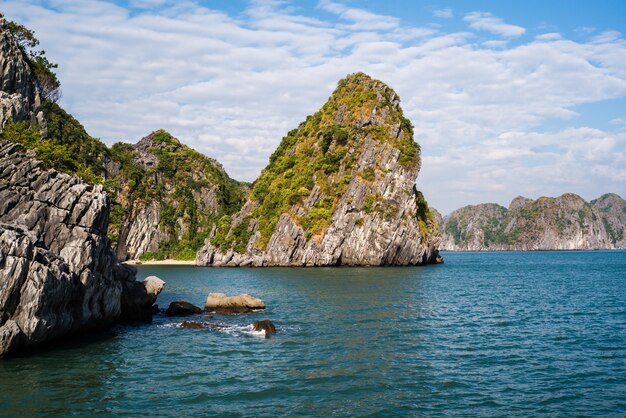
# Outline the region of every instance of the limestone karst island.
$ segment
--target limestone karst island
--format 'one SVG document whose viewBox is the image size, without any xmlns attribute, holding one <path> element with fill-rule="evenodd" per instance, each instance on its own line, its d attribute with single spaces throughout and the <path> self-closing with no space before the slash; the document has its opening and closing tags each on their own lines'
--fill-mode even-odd
<svg viewBox="0 0 626 418">
<path fill-rule="evenodd" d="M 626 414 L 622 378 L 626 373 L 626 201 L 622 198 L 626 157 L 625 114 L 604 102 L 626 98 L 625 44 L 611 17 L 626 11 L 621 5 L 600 5 L 595 14 L 577 16 L 575 33 L 543 33 L 540 24 L 508 23 L 491 12 L 406 2 L 368 7 L 340 0 L 315 3 L 257 1 L 218 5 L 203 0 L 188 3 L 100 1 L 73 4 L 8 0 L 0 14 L 0 415 L 13 416 L 249 416 L 430 416 L 451 415 L 524 416 L 549 415 L 618 416 Z M 556 133 L 566 119 L 586 116 L 586 106 L 602 106 L 612 119 L 591 128 L 578 121 Z M 514 19 L 521 5 L 503 1 Z M 462 33 L 445 25 L 452 21 L 467 26 Z M 556 18 L 546 5 L 545 21 Z"/>
</svg>

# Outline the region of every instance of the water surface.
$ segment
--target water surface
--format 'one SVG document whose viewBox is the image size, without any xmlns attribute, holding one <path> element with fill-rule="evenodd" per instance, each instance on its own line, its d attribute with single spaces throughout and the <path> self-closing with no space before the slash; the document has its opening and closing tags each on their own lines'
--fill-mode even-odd
<svg viewBox="0 0 626 418">
<path fill-rule="evenodd" d="M 0 416 L 69 415 L 91 416 L 119 414 L 143 416 L 337 415 L 420 416 L 462 415 L 521 416 L 551 415 L 620 416 L 626 415 L 626 252 L 447 253 L 445 265 L 410 268 L 339 268 L 227 269 L 180 266 L 139 266 L 139 277 L 155 274 L 168 282 L 158 302 L 163 307 L 180 298 L 202 306 L 208 292 L 249 293 L 265 300 L 267 311 L 235 316 L 202 314 L 194 319 L 219 324 L 224 328 L 192 330 L 176 326 L 182 320 L 157 316 L 151 326 L 123 327 L 32 356 L 0 360 Z M 258 319 L 271 319 L 279 332 L 267 340 L 249 330 L 249 324 Z"/>
</svg>

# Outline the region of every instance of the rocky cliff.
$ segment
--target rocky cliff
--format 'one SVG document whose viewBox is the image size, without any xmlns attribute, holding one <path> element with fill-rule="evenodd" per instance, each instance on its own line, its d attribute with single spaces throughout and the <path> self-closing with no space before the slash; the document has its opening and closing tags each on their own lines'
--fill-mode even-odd
<svg viewBox="0 0 626 418">
<path fill-rule="evenodd" d="M 41 161 L 34 159 L 32 152 L 26 153 L 16 144 L 0 141 L 0 355 L 16 352 L 22 352 L 25 348 L 79 332 L 105 327 L 124 317 L 130 320 L 146 317 L 140 312 L 146 299 L 150 305 L 153 299 L 139 296 L 142 306 L 122 306 L 124 292 L 142 293 L 133 268 L 119 264 L 106 235 L 108 225 L 109 201 L 101 186 L 92 186 L 84 183 L 77 177 L 63 174 L 53 169 L 46 169 Z"/>
<path fill-rule="evenodd" d="M 230 178 L 219 163 L 187 147 L 162 129 L 142 139 L 134 145 L 120 143 L 113 145 L 110 159 L 106 165 L 106 175 L 115 192 L 118 213 L 112 229 L 112 236 L 117 242 L 117 256 L 123 260 L 138 258 L 143 256 L 161 258 L 171 255 L 194 259 L 197 251 L 219 217 L 233 213 L 241 207 L 244 191 L 244 185 Z"/>
<path fill-rule="evenodd" d="M 36 86 L 35 79 L 29 66 L 17 42 L 6 28 L 6 21 L 0 13 L 0 130 L 9 122 L 29 120 L 34 122 L 38 121 L 43 127 L 43 116 L 41 112 L 41 98 Z"/>
<path fill-rule="evenodd" d="M 589 203 L 575 194 L 568 193 L 556 198 L 542 197 L 536 200 L 518 197 L 511 202 L 508 209 L 496 204 L 485 204 L 461 208 L 453 212 L 443 220 L 442 228 L 443 232 L 442 249 L 456 251 L 511 250 L 558 250 L 626 248 L 626 243 L 624 231 L 626 227 L 626 201 L 614 194 L 607 194 Z"/>
<path fill-rule="evenodd" d="M 421 163 L 419 146 L 413 139 L 413 126 L 403 115 L 398 95 L 385 84 L 362 73 L 356 73 L 340 81 L 337 88 L 323 107 L 286 135 L 255 183 L 243 208 L 232 217 L 223 216 L 206 241 L 196 260 L 197 265 L 231 266 L 248 265 L 254 266 L 411 265 L 436 262 L 439 258 L 437 250 L 440 239 L 437 224 L 421 193 L 415 189 L 415 182 Z"/>
<path fill-rule="evenodd" d="M 591 205 L 599 212 L 599 216 L 610 241 L 614 248 L 626 249 L 626 201 L 616 194 L 613 193 L 603 194 L 600 198 L 590 201 Z"/>
</svg>

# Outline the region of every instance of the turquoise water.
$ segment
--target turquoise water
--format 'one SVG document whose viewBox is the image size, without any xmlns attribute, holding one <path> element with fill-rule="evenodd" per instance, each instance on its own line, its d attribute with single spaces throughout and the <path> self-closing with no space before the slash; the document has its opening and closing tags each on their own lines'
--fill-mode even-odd
<svg viewBox="0 0 626 418">
<path fill-rule="evenodd" d="M 91 416 L 121 414 L 143 416 L 315 415 L 438 416 L 480 415 L 497 416 L 626 416 L 626 252 L 531 252 L 527 253 L 447 253 L 445 265 L 410 268 L 215 269 L 180 266 L 140 266 L 140 277 L 156 274 L 168 282 L 159 302 L 162 307 L 179 298 L 201 305 L 209 291 L 233 294 L 246 292 L 264 299 L 268 307 L 265 312 L 234 316 L 204 315 L 195 319 L 225 325 L 219 329 L 190 330 L 177 327 L 178 320 L 158 316 L 152 325 L 114 328 L 113 332 L 73 342 L 34 356 L 0 360 L 0 416 L 70 415 Z M 256 335 L 246 327 L 256 319 L 272 319 L 279 333 L 269 340 Z"/>
</svg>

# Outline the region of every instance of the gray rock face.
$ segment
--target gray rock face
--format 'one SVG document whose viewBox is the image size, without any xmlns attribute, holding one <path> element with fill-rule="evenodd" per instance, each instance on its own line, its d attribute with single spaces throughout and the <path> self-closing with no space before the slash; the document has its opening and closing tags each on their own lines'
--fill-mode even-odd
<svg viewBox="0 0 626 418">
<path fill-rule="evenodd" d="M 160 241 L 167 241 L 169 238 L 167 232 L 159 228 L 161 204 L 157 201 L 149 202 L 136 202 L 132 205 L 130 215 L 125 223 L 116 249 L 118 257 L 123 260 L 139 258 L 144 253 L 150 251 L 158 251 Z"/>
<path fill-rule="evenodd" d="M 589 202 L 599 213 L 602 223 L 610 242 L 614 248 L 626 249 L 626 200 L 613 193 L 609 193 Z"/>
<path fill-rule="evenodd" d="M 28 153 L 22 151 L 19 145 L 0 142 L 0 355 L 15 352 L 63 336 L 108 326 L 124 315 L 121 299 L 126 288 L 134 287 L 135 268 L 119 264 L 106 236 L 109 206 L 108 198 L 100 186 L 89 186 L 76 177 L 46 169 Z"/>
<path fill-rule="evenodd" d="M 442 226 L 443 234 L 442 249 L 456 251 L 513 250 L 578 250 L 601 249 L 626 249 L 626 201 L 614 194 L 607 194 L 589 203 L 575 194 L 568 193 L 556 198 L 544 197 L 534 200 L 518 197 L 511 202 L 508 209 L 495 204 L 485 204 L 465 207 L 452 212 L 444 221 Z"/>
<path fill-rule="evenodd" d="M 505 227 L 504 223 L 508 212 L 506 208 L 496 204 L 487 203 L 485 204 L 467 206 L 456 210 L 449 215 L 442 223 L 443 234 L 441 246 L 441 250 L 460 250 L 461 247 L 466 251 L 478 251 L 485 248 L 485 241 L 492 246 L 503 243 L 498 241 L 498 233 Z"/>
<path fill-rule="evenodd" d="M 22 54 L 16 41 L 4 28 L 6 22 L 0 14 L 0 130 L 9 122 L 27 120 L 40 123 L 42 126 L 46 123 L 40 110 L 41 104 L 41 99 L 37 90 L 34 78 L 29 67 Z"/>
</svg>

